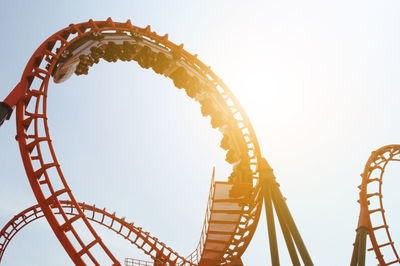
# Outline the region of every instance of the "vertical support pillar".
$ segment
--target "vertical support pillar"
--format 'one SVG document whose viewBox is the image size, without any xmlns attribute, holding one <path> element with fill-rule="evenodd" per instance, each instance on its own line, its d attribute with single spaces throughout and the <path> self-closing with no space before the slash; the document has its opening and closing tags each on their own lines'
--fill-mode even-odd
<svg viewBox="0 0 400 266">
<path fill-rule="evenodd" d="M 281 210 L 284 216 L 287 223 L 287 225 L 299 252 L 302 259 L 305 265 L 306 266 L 312 266 L 314 265 L 309 254 L 295 223 L 293 218 L 288 208 L 281 192 L 277 186 L 276 186 L 272 192 L 276 197 L 277 201 L 278 201 L 280 206 L 282 209 Z"/>
<path fill-rule="evenodd" d="M 259 169 L 263 187 L 262 186 L 265 205 L 269 237 L 271 256 L 272 266 L 279 265 L 279 257 L 276 236 L 272 202 L 274 203 L 275 208 L 287 246 L 293 265 L 301 265 L 298 256 L 297 257 L 296 247 L 300 255 L 305 266 L 312 266 L 314 265 L 303 241 L 283 196 L 275 179 L 272 168 L 268 164 L 264 158 L 260 162 Z"/>
<path fill-rule="evenodd" d="M 272 266 L 280 266 L 276 234 L 274 217 L 273 210 L 271 189 L 275 182 L 275 178 L 273 174 L 273 170 L 269 166 L 264 158 L 260 165 L 260 177 L 261 175 L 263 193 L 264 201 L 266 216 L 268 232 L 270 250 L 271 260 Z"/>
<path fill-rule="evenodd" d="M 276 233 L 272 202 L 271 194 L 271 190 L 269 186 L 264 181 L 263 188 L 263 192 L 264 200 L 266 215 L 268 231 L 270 249 L 271 259 L 272 266 L 280 266 L 279 257 Z"/>
<path fill-rule="evenodd" d="M 359 227 L 357 230 L 357 235 L 359 235 L 358 254 L 358 266 L 365 266 L 366 247 L 366 237 L 368 233 L 369 229 L 366 227 Z"/>
<path fill-rule="evenodd" d="M 301 265 L 299 259 L 296 249 L 295 245 L 294 245 L 292 236 L 287 225 L 284 215 L 282 213 L 282 208 L 279 204 L 277 200 L 275 198 L 273 194 L 272 197 L 275 207 L 276 212 L 281 228 L 286 244 L 292 263 L 295 266 L 299 266 Z"/>
<path fill-rule="evenodd" d="M 354 244 L 353 251 L 352 255 L 351 262 L 350 266 L 357 266 L 358 262 L 358 258 L 359 242 L 359 234 L 358 231 L 356 234 L 356 238 Z"/>
<path fill-rule="evenodd" d="M 366 238 L 372 228 L 368 208 L 369 202 L 367 198 L 366 187 L 367 182 L 364 182 L 365 179 L 363 175 L 361 175 L 363 178 L 363 182 L 360 188 L 360 200 L 358 201 L 360 204 L 360 211 L 357 229 L 356 230 L 357 234 L 356 235 L 356 242 L 355 240 L 351 261 L 351 266 L 365 266 L 366 248 Z"/>
</svg>

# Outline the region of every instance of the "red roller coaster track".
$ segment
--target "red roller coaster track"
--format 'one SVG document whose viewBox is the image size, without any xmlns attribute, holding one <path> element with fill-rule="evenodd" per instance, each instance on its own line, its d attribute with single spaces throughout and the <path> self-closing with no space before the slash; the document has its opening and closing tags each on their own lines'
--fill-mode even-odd
<svg viewBox="0 0 400 266">
<path fill-rule="evenodd" d="M 189 265 L 191 264 L 169 247 L 155 237 L 153 237 L 147 232 L 143 231 L 141 227 L 134 226 L 134 224 L 126 221 L 124 217 L 120 218 L 116 216 L 115 212 L 111 213 L 107 212 L 106 209 L 100 209 L 94 205 L 90 205 L 83 203 L 78 203 L 85 215 L 89 220 L 97 223 L 111 230 L 133 244 L 156 262 L 174 264 L 185 264 Z M 0 263 L 8 245 L 16 234 L 29 224 L 45 216 L 39 205 L 36 205 L 28 208 L 12 218 L 4 227 L 0 232 Z M 65 213 L 73 219 L 79 215 L 77 211 L 71 203 L 67 201 L 60 201 L 61 205 Z M 56 207 L 53 212 L 58 215 L 60 210 Z"/>
<path fill-rule="evenodd" d="M 302 240 L 270 167 L 262 157 L 255 133 L 247 116 L 236 98 L 222 80 L 207 66 L 195 56 L 183 49 L 183 44 L 177 45 L 168 40 L 168 35 L 161 36 L 151 31 L 150 26 L 143 28 L 133 26 L 129 20 L 124 23 L 113 22 L 110 18 L 105 21 L 92 21 L 72 25 L 56 33 L 43 42 L 31 57 L 18 84 L 0 106 L 0 124 L 10 117 L 12 110 L 16 105 L 17 137 L 23 162 L 31 186 L 41 211 L 58 239 L 72 260 L 77 265 L 86 265 L 87 263 L 120 265 L 119 261 L 110 251 L 92 226 L 82 207 L 74 197 L 59 164 L 53 147 L 47 120 L 47 98 L 51 76 L 56 83 L 66 81 L 71 74 L 88 74 L 89 68 L 103 59 L 109 62 L 124 61 L 136 61 L 141 67 L 153 69 L 156 73 L 172 79 L 176 87 L 185 90 L 188 96 L 201 104 L 202 116 L 211 116 L 211 125 L 223 133 L 221 147 L 227 151 L 226 161 L 233 165 L 233 170 L 227 182 L 212 182 L 205 220 L 199 243 L 194 252 L 177 264 L 216 265 L 242 265 L 240 258 L 249 244 L 256 229 L 264 200 L 266 209 L 272 265 L 279 265 L 279 259 L 274 217 L 275 210 L 293 265 L 300 265 L 299 254 L 305 265 L 313 265 L 304 243 Z M 87 243 L 82 240 L 75 227 L 77 220 L 84 224 L 86 233 L 93 239 Z M 110 261 L 100 263 L 91 250 L 96 245 Z M 62 206 L 66 201 L 75 212 L 74 217 Z M 155 243 L 150 248 L 155 249 Z"/>
<path fill-rule="evenodd" d="M 385 210 L 383 204 L 383 193 L 382 188 L 383 182 L 383 178 L 387 165 L 391 162 L 400 162 L 400 145 L 388 145 L 380 148 L 372 153 L 365 166 L 363 173 L 361 174 L 362 182 L 359 187 L 360 191 L 360 196 L 359 200 L 360 206 L 360 213 L 357 230 L 356 238 L 353 251 L 351 266 L 365 265 L 366 237 L 369 236 L 372 246 L 368 251 L 374 251 L 377 259 L 380 265 L 385 265 L 400 264 L 400 259 L 393 242 L 385 214 Z M 377 237 L 377 235 L 381 236 L 383 235 L 386 237 Z"/>
</svg>

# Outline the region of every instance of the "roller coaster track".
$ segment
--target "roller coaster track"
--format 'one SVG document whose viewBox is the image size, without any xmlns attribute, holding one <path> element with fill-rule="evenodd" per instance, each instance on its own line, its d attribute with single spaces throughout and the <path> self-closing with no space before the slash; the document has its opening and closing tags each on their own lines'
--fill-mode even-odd
<svg viewBox="0 0 400 266">
<path fill-rule="evenodd" d="M 365 265 L 366 237 L 369 236 L 372 246 L 368 251 L 374 251 L 377 259 L 380 265 L 390 265 L 400 263 L 400 259 L 389 231 L 389 227 L 385 215 L 385 210 L 383 204 L 383 193 L 382 189 L 384 172 L 387 166 L 390 162 L 400 162 L 400 145 L 388 145 L 380 148 L 372 153 L 365 166 L 363 173 L 361 174 L 362 182 L 359 187 L 360 191 L 360 196 L 359 200 L 360 206 L 360 213 L 356 238 L 354 246 L 351 264 L 352 266 Z"/>
<path fill-rule="evenodd" d="M 237 99 L 222 80 L 207 66 L 195 56 L 183 49 L 183 44 L 178 45 L 168 40 L 168 35 L 161 36 L 152 31 L 150 27 L 142 28 L 133 26 L 129 20 L 124 23 L 113 22 L 110 18 L 105 21 L 89 21 L 84 23 L 74 24 L 56 33 L 43 42 L 31 57 L 18 84 L 0 105 L 0 124 L 10 117 L 12 110 L 16 105 L 17 137 L 24 166 L 34 194 L 43 213 L 56 236 L 72 260 L 77 265 L 100 264 L 90 250 L 96 245 L 110 260 L 101 264 L 121 265 L 103 242 L 90 223 L 82 208 L 76 200 L 59 165 L 52 143 L 47 118 L 47 105 L 49 82 L 52 76 L 56 83 L 65 82 L 73 72 L 77 75 L 88 74 L 89 68 L 102 59 L 109 62 L 124 61 L 136 61 L 140 66 L 172 79 L 176 87 L 184 90 L 188 96 L 201 104 L 201 112 L 204 117 L 210 116 L 212 127 L 223 133 L 221 148 L 227 151 L 226 161 L 232 165 L 233 170 L 227 182 L 212 182 L 205 218 L 200 240 L 195 251 L 185 259 L 197 265 L 241 265 L 241 256 L 249 245 L 258 223 L 264 200 L 266 209 L 272 265 L 279 265 L 273 212 L 275 208 L 293 264 L 300 266 L 296 246 L 305 265 L 313 265 L 284 199 L 275 180 L 272 169 L 261 155 L 260 149 L 255 133 L 247 116 Z M 74 225 L 78 220 L 85 225 L 84 229 L 93 239 L 89 242 L 83 242 Z M 73 218 L 69 217 L 62 205 L 63 201 L 68 201 L 77 213 Z"/>
<path fill-rule="evenodd" d="M 183 265 L 191 265 L 190 262 L 185 261 L 185 259 L 164 244 L 155 237 L 153 237 L 147 232 L 143 231 L 141 227 L 134 226 L 134 224 L 126 221 L 124 217 L 120 218 L 114 213 L 107 212 L 106 209 L 99 209 L 94 205 L 90 205 L 83 203 L 78 203 L 78 204 L 89 220 L 97 223 L 113 231 L 117 234 L 121 236 L 153 259 L 154 261 L 164 265 L 167 263 L 174 265 L 178 264 Z M 16 234 L 29 224 L 45 216 L 38 204 L 30 207 L 13 217 L 4 227 L 0 232 L 0 262 L 4 254 L 8 245 Z M 71 202 L 65 201 L 60 201 L 61 205 L 65 213 L 73 218 L 79 215 Z M 55 208 L 54 213 L 59 215 L 59 210 Z"/>
</svg>

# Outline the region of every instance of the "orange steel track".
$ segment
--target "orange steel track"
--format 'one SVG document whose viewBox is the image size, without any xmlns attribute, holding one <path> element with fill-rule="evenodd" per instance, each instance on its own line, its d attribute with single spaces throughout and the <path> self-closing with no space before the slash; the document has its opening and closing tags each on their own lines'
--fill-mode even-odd
<svg viewBox="0 0 400 266">
<path fill-rule="evenodd" d="M 68 71 L 64 72 L 66 64 L 73 64 L 75 75 L 88 74 L 89 68 L 103 59 L 109 62 L 124 61 L 137 61 L 140 66 L 147 69 L 152 68 L 156 73 L 172 79 L 177 88 L 184 89 L 188 96 L 201 104 L 201 115 L 211 117 L 211 125 L 223 134 L 221 147 L 227 151 L 226 161 L 232 165 L 233 170 L 227 182 L 213 183 L 210 191 L 214 193 L 216 188 L 231 187 L 231 193 L 223 199 L 215 199 L 211 192 L 204 224 L 199 243 L 195 251 L 176 265 L 242 265 L 240 258 L 249 244 L 256 229 L 262 208 L 264 195 L 273 264 L 279 266 L 273 215 L 273 201 L 279 219 L 292 260 L 295 265 L 300 265 L 293 241 L 299 249 L 302 258 L 306 265 L 313 265 L 276 182 L 272 170 L 261 154 L 256 135 L 246 114 L 236 98 L 222 80 L 207 66 L 195 56 L 183 49 L 183 44 L 178 45 L 168 40 L 168 35 L 161 36 L 151 31 L 150 26 L 143 28 L 133 26 L 129 20 L 124 23 L 113 22 L 109 17 L 106 21 L 93 21 L 72 25 L 56 33 L 43 42 L 31 57 L 18 84 L 1 104 L 9 109 L 16 107 L 17 133 L 16 137 L 28 179 L 41 211 L 58 239 L 72 260 L 76 265 L 99 264 L 121 265 L 103 242 L 92 226 L 84 211 L 88 209 L 76 201 L 59 164 L 53 147 L 47 120 L 47 98 L 50 80 L 53 75 L 55 83 L 62 82 L 68 78 Z M 236 221 L 214 221 L 213 227 L 218 228 L 229 225 L 232 230 L 223 241 L 210 239 L 211 235 L 219 237 L 222 233 L 210 228 L 217 203 L 229 206 L 235 204 L 241 207 L 235 211 L 223 210 L 224 215 L 240 215 Z M 77 221 L 83 224 L 86 235 L 90 235 L 92 240 L 86 243 L 82 240 L 75 227 Z M 92 252 L 93 246 L 102 251 L 102 257 L 107 257 L 109 261 L 99 263 Z M 87 43 L 102 43 L 99 47 L 83 48 Z M 65 207 L 66 202 L 75 213 L 72 217 Z M 211 246 L 224 249 L 218 250 L 209 250 Z M 156 244 L 149 244 L 154 251 Z"/>
<path fill-rule="evenodd" d="M 80 207 L 88 219 L 101 225 L 113 231 L 127 240 L 141 250 L 147 255 L 151 257 L 155 262 L 164 263 L 169 263 L 170 265 L 183 264 L 191 265 L 185 259 L 164 244 L 156 238 L 151 236 L 148 232 L 143 231 L 141 227 L 134 226 L 134 224 L 126 221 L 124 217 L 121 218 L 117 217 L 115 213 L 109 213 L 104 209 L 100 209 L 94 205 L 90 205 L 83 203 L 78 203 Z M 0 232 L 0 262 L 4 254 L 8 245 L 11 241 L 13 237 L 27 225 L 45 216 L 44 215 L 39 205 L 35 205 L 28 208 L 12 218 L 3 228 Z M 60 201 L 61 205 L 65 213 L 73 218 L 79 215 L 77 211 L 69 201 Z M 59 214 L 58 208 L 54 208 L 54 213 Z"/>
<path fill-rule="evenodd" d="M 361 174 L 362 182 L 359 187 L 360 191 L 360 196 L 359 200 L 360 206 L 360 213 L 355 244 L 354 247 L 351 266 L 364 265 L 365 261 L 366 237 L 368 235 L 370 239 L 372 246 L 368 251 L 374 251 L 377 259 L 380 265 L 390 265 L 400 263 L 400 259 L 393 242 L 388 226 L 382 199 L 383 195 L 382 186 L 384 173 L 387 166 L 390 162 L 400 162 L 400 145 L 388 145 L 380 148 L 372 153 L 365 166 L 363 173 Z M 384 235 L 387 237 L 377 237 L 377 235 Z"/>
</svg>

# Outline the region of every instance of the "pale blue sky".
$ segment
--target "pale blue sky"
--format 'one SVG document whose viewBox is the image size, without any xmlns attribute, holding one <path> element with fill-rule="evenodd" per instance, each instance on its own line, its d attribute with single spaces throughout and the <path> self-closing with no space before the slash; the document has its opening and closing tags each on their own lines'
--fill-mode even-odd
<svg viewBox="0 0 400 266">
<path fill-rule="evenodd" d="M 111 16 L 116 21 L 130 20 L 138 26 L 150 25 L 160 36 L 168 32 L 171 41 L 185 44 L 185 49 L 196 54 L 221 77 L 242 103 L 255 129 L 264 155 L 274 169 L 284 195 L 316 265 L 349 265 L 358 214 L 357 187 L 362 181 L 359 176 L 371 151 L 383 145 L 399 143 L 400 132 L 398 111 L 400 76 L 399 1 L 250 1 L 183 1 L 16 1 L 2 0 L 0 4 L 0 56 L 2 63 L 0 74 L 0 99 L 4 98 L 19 81 L 26 63 L 34 51 L 48 36 L 72 23 L 78 23 L 90 19 L 101 20 Z M 173 86 L 172 82 L 132 62 L 112 64 L 102 63 L 91 69 L 88 76 L 74 77 L 60 85 L 52 84 L 49 99 L 49 122 L 54 145 L 63 170 L 77 199 L 114 211 L 146 229 L 183 255 L 187 255 L 195 248 L 201 232 L 212 168 L 216 166 L 218 179 L 225 180 L 230 168 L 224 161 L 224 153 L 218 146 L 221 137 L 200 114 L 199 105 Z M 15 136 L 15 116 L 0 129 L 0 227 L 16 213 L 35 203 L 21 161 Z M 44 220 L 24 229 L 11 243 L 3 259 L 3 265 L 72 265 Z M 269 265 L 265 217 L 263 215 L 254 238 L 242 259 L 247 266 Z M 400 239 L 399 215 L 395 208 L 400 199 L 396 194 L 396 175 L 400 170 L 392 168 L 385 191 L 385 203 L 389 208 L 389 223 L 393 224 L 394 240 Z M 121 261 L 126 257 L 147 258 L 131 246 L 109 232 L 101 231 L 105 240 Z M 282 265 L 290 265 L 286 252 L 282 252 Z M 377 265 L 373 254 L 368 254 L 368 265 Z"/>
</svg>

